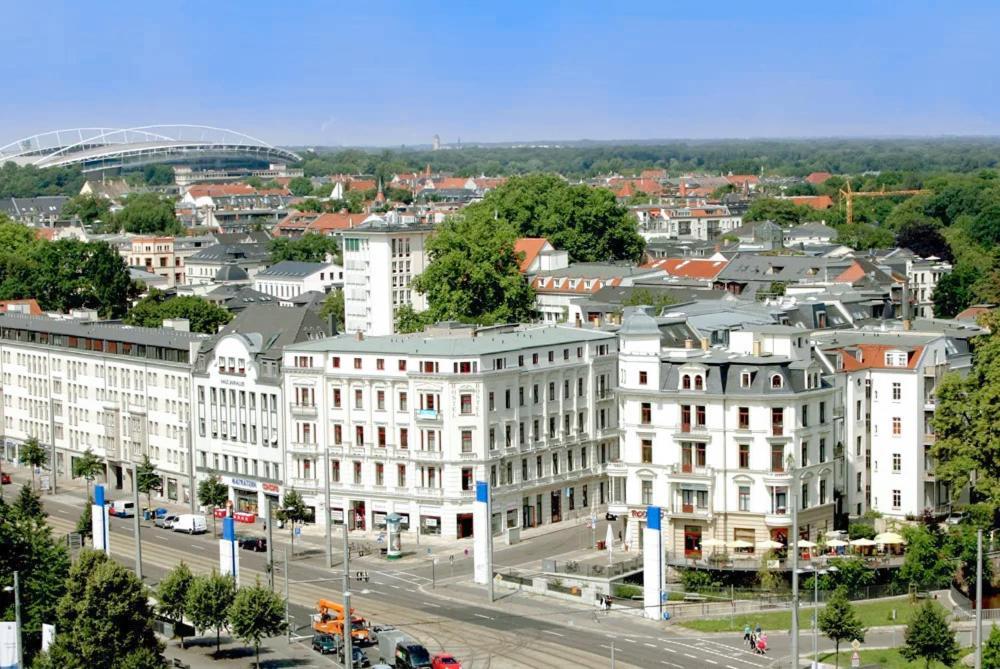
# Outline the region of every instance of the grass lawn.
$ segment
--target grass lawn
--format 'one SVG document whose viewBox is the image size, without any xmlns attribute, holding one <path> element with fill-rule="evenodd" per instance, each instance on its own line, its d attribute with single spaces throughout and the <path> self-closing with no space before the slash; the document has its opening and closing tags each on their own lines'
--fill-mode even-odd
<svg viewBox="0 0 1000 669">
<path fill-rule="evenodd" d="M 778 611 L 749 614 L 738 614 L 732 619 L 728 616 L 721 618 L 681 620 L 680 624 L 685 627 L 699 631 L 710 632 L 742 631 L 745 624 L 753 626 L 760 624 L 764 630 L 786 630 L 790 628 L 791 616 L 790 611 Z M 905 598 L 852 603 L 865 628 L 899 624 L 908 624 L 912 612 L 917 609 Z M 812 628 L 812 608 L 805 608 L 805 602 L 800 604 L 799 620 L 801 629 Z M 896 621 L 891 620 L 891 613 L 894 608 L 896 612 Z"/>
<path fill-rule="evenodd" d="M 908 661 L 902 657 L 897 649 L 886 649 L 884 650 L 860 650 L 861 664 L 866 665 L 876 664 L 885 669 L 924 669 L 924 660 Z M 839 658 L 839 667 L 850 668 L 852 651 L 845 651 L 841 650 Z M 834 664 L 834 653 L 830 652 L 825 654 L 821 653 L 819 659 L 823 663 Z M 945 666 L 937 662 L 931 664 L 932 669 L 937 669 Z M 963 649 L 960 654 L 960 658 L 968 654 L 972 649 Z M 961 659 L 954 666 L 961 667 Z"/>
</svg>

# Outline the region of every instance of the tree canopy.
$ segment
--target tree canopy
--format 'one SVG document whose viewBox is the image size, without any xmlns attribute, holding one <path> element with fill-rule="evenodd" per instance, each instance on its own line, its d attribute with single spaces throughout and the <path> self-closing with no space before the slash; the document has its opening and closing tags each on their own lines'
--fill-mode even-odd
<svg viewBox="0 0 1000 669">
<path fill-rule="evenodd" d="M 98 220 L 106 224 L 112 221 L 110 202 L 106 198 L 90 194 L 82 194 L 70 198 L 63 207 L 61 215 L 68 218 L 77 217 L 85 225 L 92 225 Z"/>
<path fill-rule="evenodd" d="M 509 223 L 496 220 L 483 209 L 470 209 L 453 217 L 439 227 L 426 243 L 430 264 L 412 283 L 413 289 L 427 296 L 429 307 L 424 318 L 431 321 L 453 320 L 483 324 L 509 323 L 530 320 L 534 317 L 534 294 L 519 268 L 520 261 L 514 250 L 516 233 Z"/>
<path fill-rule="evenodd" d="M 188 593 L 194 577 L 190 569 L 185 562 L 182 561 L 168 573 L 160 582 L 157 589 L 158 609 L 166 617 L 176 623 L 182 622 L 187 609 Z M 183 648 L 184 642 L 182 635 L 181 644 Z"/>
<path fill-rule="evenodd" d="M 463 212 L 465 218 L 484 224 L 509 224 L 515 237 L 545 237 L 557 248 L 567 250 L 572 262 L 623 260 L 637 262 L 644 252 L 645 242 L 638 233 L 635 220 L 609 190 L 582 185 L 571 185 L 555 174 L 536 174 L 522 177 L 515 177 L 488 193 L 482 201 L 468 206 Z"/>
<path fill-rule="evenodd" d="M 855 640 L 864 641 L 865 630 L 856 612 L 848 599 L 846 589 L 839 588 L 834 591 L 819 615 L 817 621 L 818 628 L 824 635 L 835 643 L 835 657 L 839 657 L 839 647 L 842 642 Z"/>
<path fill-rule="evenodd" d="M 216 651 L 221 647 L 221 631 L 229 622 L 229 608 L 233 602 L 236 592 L 235 583 L 231 576 L 214 573 L 210 575 L 195 577 L 188 586 L 188 596 L 185 606 L 186 613 L 197 630 L 214 630 L 216 634 Z"/>
<path fill-rule="evenodd" d="M 944 609 L 932 600 L 926 600 L 907 626 L 904 634 L 905 642 L 900 652 L 903 657 L 911 661 L 924 660 L 925 667 L 929 668 L 932 661 L 938 661 L 950 668 L 958 658 L 960 650 L 954 634 L 950 628 Z"/>
<path fill-rule="evenodd" d="M 313 186 L 311 180 L 306 177 L 295 177 L 290 180 L 288 186 L 289 191 L 294 195 L 300 197 L 311 195 L 313 192 Z"/>
<path fill-rule="evenodd" d="M 125 198 L 123 207 L 114 216 L 114 225 L 117 229 L 136 234 L 181 235 L 184 231 L 175 214 L 175 204 L 173 198 L 156 193 L 149 192 L 129 195 Z"/>
<path fill-rule="evenodd" d="M 162 326 L 163 321 L 167 319 L 184 318 L 190 320 L 190 331 L 210 334 L 218 332 L 219 328 L 232 320 L 234 314 L 221 307 L 213 304 L 202 298 L 194 296 L 177 296 L 169 297 L 161 291 L 152 288 L 149 294 L 133 306 L 126 315 L 125 322 L 132 325 L 155 328 Z"/>
<path fill-rule="evenodd" d="M 767 198 L 760 198 L 753 201 L 743 217 L 744 221 L 771 221 L 783 226 L 790 226 L 809 221 L 818 220 L 822 216 L 820 212 L 808 206 L 795 204 L 795 202 L 787 199 Z"/>
<path fill-rule="evenodd" d="M 260 667 L 260 647 L 262 640 L 279 634 L 285 630 L 284 609 L 283 600 L 269 589 L 261 586 L 259 582 L 253 586 L 240 588 L 229 610 L 229 616 L 233 633 L 238 637 L 254 647 L 257 667 Z"/>
<path fill-rule="evenodd" d="M 275 237 L 270 241 L 271 263 L 277 263 L 285 260 L 320 263 L 325 262 L 327 254 L 333 255 L 335 263 L 340 263 L 341 250 L 338 238 L 325 236 L 315 233 L 307 233 L 296 239 L 292 239 L 285 237 Z"/>
</svg>

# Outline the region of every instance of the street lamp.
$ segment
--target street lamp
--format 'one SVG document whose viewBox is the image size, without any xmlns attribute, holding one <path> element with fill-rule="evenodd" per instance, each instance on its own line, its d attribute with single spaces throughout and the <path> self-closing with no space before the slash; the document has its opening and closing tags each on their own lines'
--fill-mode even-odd
<svg viewBox="0 0 1000 669">
<path fill-rule="evenodd" d="M 15 646 L 18 665 L 19 669 L 24 669 L 22 638 L 22 629 L 20 599 L 19 571 L 13 571 L 13 586 L 6 586 L 2 589 L 6 592 L 13 591 L 15 602 L 15 625 L 16 629 Z"/>
<path fill-rule="evenodd" d="M 786 459 L 786 468 L 790 476 L 789 497 L 789 503 L 791 507 L 791 517 L 792 531 L 788 541 L 790 547 L 792 551 L 791 564 L 792 577 L 791 614 L 791 656 L 793 669 L 797 669 L 799 665 L 799 636 L 798 613 L 798 542 L 799 538 L 798 517 L 797 513 L 799 504 L 796 493 L 797 485 L 797 478 L 795 472 L 795 458 L 790 452 Z"/>
<path fill-rule="evenodd" d="M 825 569 L 820 569 L 818 564 L 813 564 L 814 595 L 813 618 L 812 622 L 813 628 L 813 652 L 814 658 L 813 665 L 813 669 L 817 669 L 819 665 L 818 660 L 818 576 L 838 572 L 837 567 L 831 566 Z"/>
</svg>

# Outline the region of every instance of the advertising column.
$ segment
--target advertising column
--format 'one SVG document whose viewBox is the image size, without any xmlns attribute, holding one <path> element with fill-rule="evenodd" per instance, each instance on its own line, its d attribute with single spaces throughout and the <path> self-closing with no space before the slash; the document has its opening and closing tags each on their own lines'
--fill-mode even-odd
<svg viewBox="0 0 1000 669">
<path fill-rule="evenodd" d="M 223 532 L 222 537 L 219 541 L 220 553 L 220 573 L 230 575 L 232 575 L 238 588 L 239 585 L 239 552 L 236 544 L 235 521 L 233 517 L 228 516 L 223 519 Z"/>
<path fill-rule="evenodd" d="M 491 557 L 489 548 L 491 537 L 491 509 L 489 485 L 483 481 L 476 481 L 476 499 L 474 509 L 473 525 L 474 543 L 474 582 L 480 584 L 489 584 L 491 577 L 491 567 L 490 563 Z"/>
<path fill-rule="evenodd" d="M 643 599 L 645 616 L 652 619 L 659 619 L 661 615 L 662 604 L 661 595 L 663 583 L 664 557 L 661 528 L 661 508 L 657 506 L 648 506 L 643 538 Z"/>
<path fill-rule="evenodd" d="M 105 491 L 103 485 L 99 484 L 95 486 L 94 495 L 94 502 L 92 506 L 92 533 L 93 547 L 95 550 L 102 551 L 110 556 L 109 527 L 109 521 L 108 510 L 105 500 Z"/>
</svg>

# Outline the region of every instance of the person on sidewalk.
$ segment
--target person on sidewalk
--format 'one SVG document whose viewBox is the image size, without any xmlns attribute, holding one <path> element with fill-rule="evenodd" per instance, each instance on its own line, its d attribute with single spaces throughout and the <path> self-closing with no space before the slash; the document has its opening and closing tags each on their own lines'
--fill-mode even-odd
<svg viewBox="0 0 1000 669">
<path fill-rule="evenodd" d="M 743 634 L 744 643 L 749 643 L 750 638 L 751 634 L 751 628 L 749 624 L 750 623 L 746 623 L 744 627 Z"/>
</svg>

